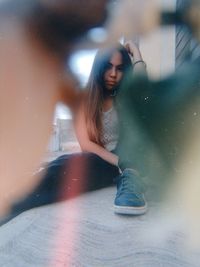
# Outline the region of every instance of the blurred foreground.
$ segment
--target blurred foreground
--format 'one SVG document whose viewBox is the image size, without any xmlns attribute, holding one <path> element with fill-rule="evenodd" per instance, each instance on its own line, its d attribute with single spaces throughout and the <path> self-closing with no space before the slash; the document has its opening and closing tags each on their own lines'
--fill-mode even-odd
<svg viewBox="0 0 200 267">
<path fill-rule="evenodd" d="M 82 95 L 77 81 L 66 63 L 73 52 L 83 48 L 96 48 L 116 42 L 120 37 L 133 38 L 140 34 L 147 34 L 160 24 L 187 24 L 193 34 L 199 41 L 200 31 L 199 20 L 200 4 L 197 0 L 190 1 L 188 7 L 181 11 L 167 14 L 159 10 L 154 1 L 112 1 L 112 5 L 108 5 L 108 1 L 87 1 L 83 7 L 78 0 L 68 1 L 41 1 L 9 0 L 0 2 L 0 122 L 1 128 L 0 145 L 1 149 L 0 158 L 0 214 L 4 216 L 15 202 L 32 191 L 42 178 L 32 175 L 43 160 L 52 131 L 52 123 L 55 105 L 60 101 L 69 106 L 74 115 Z M 199 61 L 193 64 L 187 63 L 181 71 L 163 80 L 154 81 L 141 77 L 127 80 L 126 89 L 120 96 L 122 115 L 122 133 L 121 154 L 124 159 L 128 156 L 147 179 L 147 185 L 153 181 L 161 195 L 166 195 L 166 205 L 170 205 L 170 209 L 175 209 L 177 201 L 182 204 L 177 206 L 181 215 L 186 219 L 190 242 L 200 248 L 200 235 L 198 230 L 200 222 L 200 174 L 199 163 L 200 159 L 199 126 Z M 103 27 L 108 37 L 100 41 L 91 38 L 91 28 Z"/>
</svg>

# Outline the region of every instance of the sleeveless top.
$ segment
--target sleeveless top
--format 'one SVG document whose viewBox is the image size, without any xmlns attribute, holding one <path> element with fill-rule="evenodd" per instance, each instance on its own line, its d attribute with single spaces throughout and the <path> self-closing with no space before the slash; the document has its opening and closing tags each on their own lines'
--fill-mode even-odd
<svg viewBox="0 0 200 267">
<path fill-rule="evenodd" d="M 113 107 L 112 108 L 105 112 L 102 112 L 102 133 L 101 140 L 104 145 L 105 148 L 109 151 L 111 151 L 115 149 L 118 142 L 119 134 L 119 123 L 117 114 L 116 110 L 113 105 Z"/>
</svg>

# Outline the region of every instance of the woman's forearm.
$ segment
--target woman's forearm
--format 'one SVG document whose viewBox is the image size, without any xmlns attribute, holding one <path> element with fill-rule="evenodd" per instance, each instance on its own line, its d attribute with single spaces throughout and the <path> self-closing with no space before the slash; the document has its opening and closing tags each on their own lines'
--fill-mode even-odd
<svg viewBox="0 0 200 267">
<path fill-rule="evenodd" d="M 127 41 L 129 42 L 126 42 L 125 46 L 128 52 L 131 57 L 132 60 L 134 73 L 140 73 L 147 74 L 146 69 L 146 64 L 143 60 L 141 53 L 138 46 L 134 43 L 131 41 Z"/>
<path fill-rule="evenodd" d="M 83 145 L 81 145 L 81 149 L 86 152 L 89 152 L 93 153 L 97 155 L 106 161 L 113 165 L 118 166 L 118 156 L 102 147 L 99 145 L 98 145 L 91 141 L 89 141 Z"/>
</svg>

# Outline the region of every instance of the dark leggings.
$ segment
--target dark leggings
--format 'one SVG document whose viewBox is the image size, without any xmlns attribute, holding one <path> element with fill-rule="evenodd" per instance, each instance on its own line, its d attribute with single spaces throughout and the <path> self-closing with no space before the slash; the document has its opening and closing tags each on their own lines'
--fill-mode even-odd
<svg viewBox="0 0 200 267">
<path fill-rule="evenodd" d="M 115 177 L 119 175 L 118 167 L 110 164 L 98 156 L 94 154 L 90 153 L 76 153 L 74 154 L 64 155 L 59 157 L 55 160 L 49 163 L 46 170 L 46 173 L 41 182 L 38 186 L 31 194 L 15 205 L 13 206 L 12 213 L 15 216 L 23 211 L 36 207 L 64 200 L 66 200 L 79 195 L 82 193 L 99 189 L 106 187 L 111 186 Z"/>
</svg>

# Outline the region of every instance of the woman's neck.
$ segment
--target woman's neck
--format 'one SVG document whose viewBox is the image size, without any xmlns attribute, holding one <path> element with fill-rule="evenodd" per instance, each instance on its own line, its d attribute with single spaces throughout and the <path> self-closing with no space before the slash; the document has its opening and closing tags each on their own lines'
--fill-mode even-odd
<svg viewBox="0 0 200 267">
<path fill-rule="evenodd" d="M 103 111 L 105 112 L 112 108 L 113 104 L 113 97 L 107 97 L 104 99 L 103 106 Z"/>
</svg>

